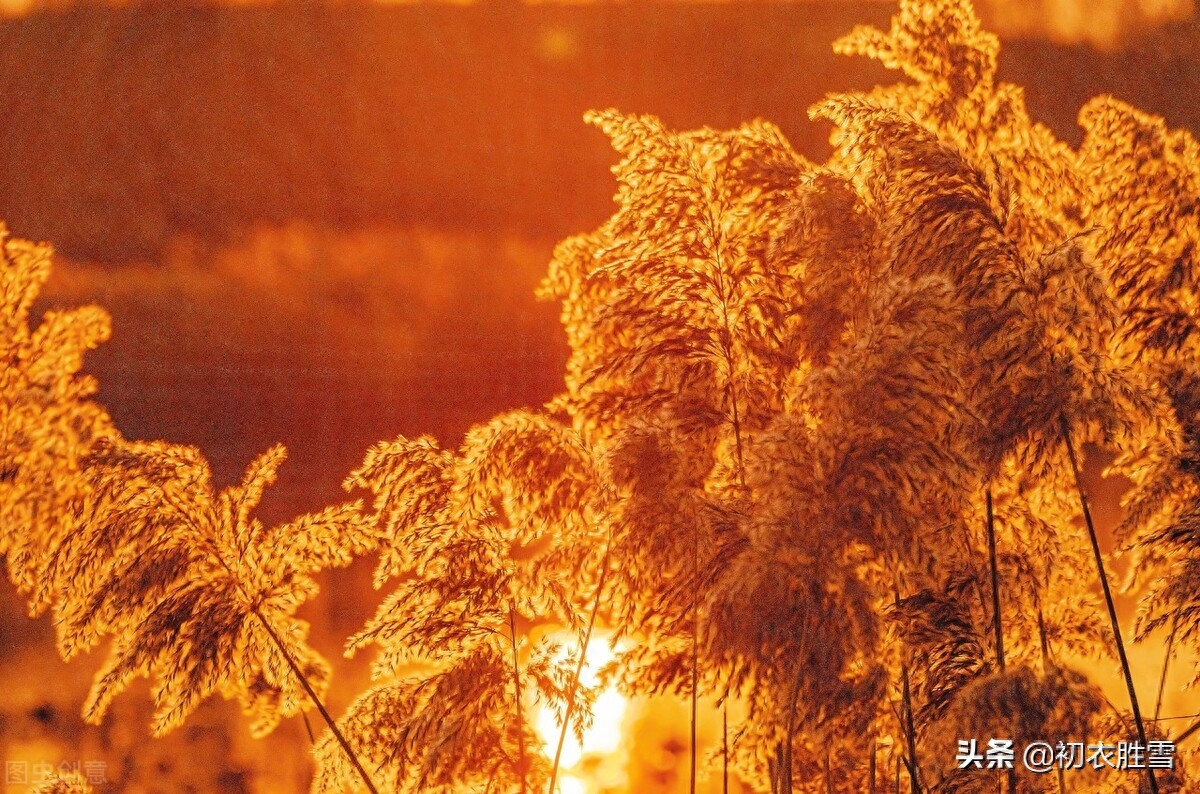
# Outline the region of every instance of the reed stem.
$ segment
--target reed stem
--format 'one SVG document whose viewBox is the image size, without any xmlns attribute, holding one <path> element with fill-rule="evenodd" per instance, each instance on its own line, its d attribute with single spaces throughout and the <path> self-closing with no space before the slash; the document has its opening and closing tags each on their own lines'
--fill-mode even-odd
<svg viewBox="0 0 1200 794">
<path fill-rule="evenodd" d="M 1139 741 L 1143 747 L 1147 746 L 1147 737 L 1135 689 L 1130 666 L 1124 644 L 1117 614 L 1096 532 L 1084 488 L 1076 454 L 1071 438 L 1069 422 L 1064 415 L 1059 417 L 1062 436 L 1066 448 L 1080 501 L 1085 522 L 1092 548 L 1122 670 L 1128 692 Z M 1145 770 L 1150 788 L 1151 794 L 1159 794 L 1158 784 L 1153 770 L 1148 767 Z"/>
<path fill-rule="evenodd" d="M 1168 678 L 1169 664 L 1173 650 L 1173 646 L 1178 627 L 1179 619 L 1178 611 L 1173 616 L 1171 629 L 1167 639 L 1159 685 L 1156 700 L 1154 715 L 1154 721 L 1157 722 L 1160 716 L 1162 703 Z"/>
<path fill-rule="evenodd" d="M 563 721 L 557 742 L 547 794 L 554 794 L 563 749 L 585 664 L 589 646 L 596 620 L 601 597 L 606 583 L 612 547 L 612 531 L 610 527 L 601 564 L 601 568 L 596 590 L 591 608 L 588 622 L 580 649 L 580 655 L 567 700 Z"/>
<path fill-rule="evenodd" d="M 991 587 L 993 625 L 998 669 L 1002 674 L 1005 670 L 1006 665 L 1003 638 L 1001 604 L 1000 598 L 993 496 L 991 488 L 986 491 L 986 530 L 988 543 Z M 1005 775 L 1010 794 L 1016 794 L 1017 788 L 1016 770 L 1009 766 Z"/>
<path fill-rule="evenodd" d="M 509 609 L 509 622 L 512 650 L 514 681 L 514 698 L 518 736 L 518 766 L 521 776 L 521 794 L 527 794 L 527 766 L 525 740 L 525 727 L 523 715 L 522 698 L 515 618 L 515 608 L 510 604 Z"/>
<path fill-rule="evenodd" d="M 329 727 L 333 735 L 362 779 L 370 794 L 379 794 L 378 790 L 345 737 L 315 691 L 308 679 L 271 625 L 256 607 L 253 613 L 267 632 L 272 641 L 281 653 L 292 672 Z"/>
</svg>

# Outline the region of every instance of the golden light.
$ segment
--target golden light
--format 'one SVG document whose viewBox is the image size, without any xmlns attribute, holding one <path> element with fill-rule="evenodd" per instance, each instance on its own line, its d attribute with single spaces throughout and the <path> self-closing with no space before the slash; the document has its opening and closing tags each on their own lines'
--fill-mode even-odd
<svg viewBox="0 0 1200 794">
<path fill-rule="evenodd" d="M 560 794 L 587 794 L 587 785 L 580 779 L 570 775 L 564 775 L 560 777 L 558 790 Z"/>
<path fill-rule="evenodd" d="M 582 744 L 568 731 L 561 754 L 558 794 L 588 794 L 614 782 L 610 778 L 621 771 L 607 764 L 592 765 L 589 761 L 603 760 L 619 753 L 623 739 L 623 725 L 627 709 L 626 699 L 611 686 L 601 691 L 594 703 L 592 724 L 584 731 Z M 586 687 L 596 687 L 599 683 L 597 672 L 614 657 L 614 651 L 606 637 L 596 634 L 589 644 L 580 683 Z M 536 725 L 543 742 L 543 752 L 552 760 L 560 737 L 561 725 L 552 710 L 544 708 L 539 711 Z M 588 765 L 587 777 L 581 776 L 577 767 Z M 564 657 L 573 646 L 566 643 L 563 651 Z"/>
</svg>

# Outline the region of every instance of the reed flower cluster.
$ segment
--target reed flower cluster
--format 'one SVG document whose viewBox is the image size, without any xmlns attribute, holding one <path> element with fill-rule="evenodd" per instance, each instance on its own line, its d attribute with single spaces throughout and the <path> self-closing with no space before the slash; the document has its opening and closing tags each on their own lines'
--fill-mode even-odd
<svg viewBox="0 0 1200 794">
<path fill-rule="evenodd" d="M 817 164 L 795 153 L 777 127 L 758 120 L 731 131 L 673 131 L 656 118 L 607 110 L 587 115 L 618 151 L 616 212 L 600 227 L 558 245 L 540 296 L 559 302 L 570 352 L 561 393 L 544 407 L 507 413 L 471 430 L 456 450 L 425 437 L 378 443 L 345 485 L 370 496 L 266 529 L 251 513 L 284 457 L 278 446 L 251 464 L 241 484 L 217 493 L 197 449 L 121 439 L 79 375 L 80 355 L 108 335 L 99 309 L 54 314 L 30 331 L 27 313 L 47 265 L 44 249 L 5 240 L 0 554 L 35 611 L 53 610 L 65 658 L 111 637 L 110 655 L 83 710 L 94 721 L 134 676 L 150 676 L 159 733 L 177 725 L 210 693 L 240 699 L 259 732 L 312 705 L 330 727 L 316 747 L 315 791 L 554 791 L 560 761 L 540 752 L 534 709 L 551 709 L 565 734 L 583 735 L 596 693 L 582 684 L 583 658 L 598 626 L 610 628 L 622 649 L 602 677 L 635 694 L 671 693 L 691 701 L 691 788 L 695 790 L 697 702 L 741 703 L 710 766 L 774 794 L 883 791 L 885 779 L 919 792 L 1063 791 L 1063 776 L 957 767 L 951 748 L 963 736 L 1165 738 L 1137 703 L 1122 630 L 1079 471 L 1086 444 L 1109 449 L 1130 485 L 1119 545 L 1134 558 L 1142 601 L 1136 637 L 1169 627 L 1171 652 L 1200 642 L 1200 380 L 1196 256 L 1200 224 L 1200 144 L 1114 98 L 1095 98 L 1079 112 L 1085 140 L 1076 150 L 1028 117 L 1020 87 L 997 82 L 999 47 L 965 0 L 903 0 L 889 30 L 857 29 L 834 46 L 904 72 L 909 81 L 864 93 L 831 95 L 810 113 L 835 125 L 833 157 Z M 330 668 L 309 646 L 295 608 L 316 593 L 313 573 L 377 551 L 376 587 L 391 590 L 346 650 L 373 649 L 375 685 L 335 721 L 320 704 Z M 1181 791 L 1187 774 L 1177 769 L 1077 776 L 1072 792 Z M 1130 699 L 1113 706 L 1072 662 L 1087 656 L 1120 664 Z"/>
</svg>

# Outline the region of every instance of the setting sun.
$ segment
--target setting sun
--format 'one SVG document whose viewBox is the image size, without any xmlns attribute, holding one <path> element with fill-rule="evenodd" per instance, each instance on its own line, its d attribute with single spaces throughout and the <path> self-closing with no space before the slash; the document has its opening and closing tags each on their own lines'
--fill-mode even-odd
<svg viewBox="0 0 1200 794">
<path fill-rule="evenodd" d="M 1200 635 L 1200 82 L 1200 0 L 0 0 L 0 174 L 0 794 L 951 794 L 1200 794 Z"/>
<path fill-rule="evenodd" d="M 610 685 L 599 693 L 594 704 L 592 723 L 584 733 L 582 744 L 569 732 L 563 745 L 560 766 L 563 771 L 575 770 L 587 756 L 603 758 L 618 753 L 621 746 L 627 705 L 626 699 Z M 614 651 L 605 636 L 597 635 L 589 645 L 580 681 L 583 687 L 599 686 L 598 672 L 613 659 Z M 561 730 L 561 724 L 550 709 L 543 708 L 538 712 L 537 729 L 543 741 L 543 751 L 547 757 L 553 759 Z M 561 794 L 586 794 L 593 790 L 580 776 L 565 774 L 560 777 L 558 789 Z M 569 648 L 563 648 L 564 656 Z M 606 767 L 612 764 L 601 764 Z"/>
</svg>

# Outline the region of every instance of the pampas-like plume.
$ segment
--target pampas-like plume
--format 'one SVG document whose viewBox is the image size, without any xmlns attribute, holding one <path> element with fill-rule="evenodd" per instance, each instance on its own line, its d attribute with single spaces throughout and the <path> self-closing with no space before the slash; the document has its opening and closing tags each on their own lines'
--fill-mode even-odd
<svg viewBox="0 0 1200 794">
<path fill-rule="evenodd" d="M 276 446 L 251 463 L 241 484 L 215 493 L 208 464 L 195 448 L 164 443 L 100 442 L 84 462 L 92 489 L 81 505 L 82 521 L 54 551 L 44 589 L 57 597 L 54 609 L 60 652 L 68 659 L 111 636 L 114 643 L 83 708 L 86 720 L 99 721 L 112 699 L 137 676 L 150 676 L 156 708 L 152 728 L 157 736 L 180 724 L 202 699 L 215 692 L 242 701 L 256 735 L 268 733 L 282 717 L 296 714 L 323 691 L 330 671 L 326 662 L 305 643 L 306 624 L 293 616 L 297 607 L 317 593 L 312 574 L 331 566 L 344 565 L 373 546 L 374 539 L 355 504 L 336 506 L 269 528 L 251 514 L 284 458 L 284 448 Z"/>
<path fill-rule="evenodd" d="M 590 718 L 590 693 L 574 685 L 576 662 L 545 637 L 547 623 L 578 632 L 584 629 L 585 597 L 598 583 L 603 526 L 601 482 L 591 450 L 574 431 L 541 414 L 516 411 L 470 431 L 457 455 L 440 451 L 428 438 L 379 444 L 347 482 L 347 487 L 369 487 L 376 495 L 376 518 L 389 534 L 378 583 L 398 577 L 398 588 L 384 600 L 375 618 L 347 643 L 349 653 L 372 644 L 380 650 L 372 672 L 382 683 L 352 705 L 342 723 L 357 748 L 397 791 L 460 791 L 474 786 L 496 791 L 530 791 L 545 786 L 550 766 L 537 748 L 530 710 L 535 701 L 546 703 L 563 718 L 571 702 L 570 726 L 578 734 Z M 335 791 L 354 780 L 330 736 L 316 747 L 319 769 L 314 791 Z M 433 670 L 428 676 L 414 674 L 412 664 Z"/>
<path fill-rule="evenodd" d="M 1066 654 L 1103 654 L 1106 641 L 1081 572 L 1091 558 L 1105 572 L 1095 535 L 1076 532 L 1080 448 L 1094 442 L 1121 452 L 1113 468 L 1133 482 L 1121 538 L 1152 585 L 1141 630 L 1176 621 L 1181 642 L 1199 638 L 1200 408 L 1195 257 L 1200 199 L 1200 149 L 1193 138 L 1110 98 L 1086 105 L 1084 145 L 1076 152 L 1028 117 L 1020 88 L 997 82 L 998 39 L 982 30 L 967 0 L 903 0 L 888 32 L 860 28 L 835 46 L 907 73 L 912 83 L 828 98 L 811 112 L 834 123 L 836 154 L 823 166 L 804 161 L 770 123 L 677 133 L 652 116 L 589 113 L 620 153 L 616 212 L 602 227 L 559 244 L 541 294 L 560 300 L 570 354 L 563 392 L 544 412 L 516 411 L 473 429 L 455 453 L 426 438 L 376 445 L 346 484 L 373 492 L 372 530 L 350 505 L 267 530 L 248 517 L 283 454 L 275 449 L 253 464 L 241 486 L 214 494 L 203 458 L 186 446 L 120 443 L 78 373 L 80 353 L 107 333 L 98 311 L 58 314 L 30 332 L 28 309 L 45 270 L 41 250 L 6 242 L 0 549 L 14 579 L 38 609 L 54 604 L 67 655 L 114 635 L 114 651 L 87 704 L 94 717 L 134 674 L 153 676 L 158 730 L 174 725 L 208 692 L 240 696 L 266 728 L 321 690 L 327 668 L 307 647 L 293 609 L 312 593 L 311 572 L 383 543 L 375 584 L 396 587 L 347 649 L 376 648 L 376 684 L 318 744 L 318 793 L 379 780 L 395 791 L 532 791 L 553 777 L 532 733 L 531 708 L 540 703 L 578 736 L 589 718 L 592 693 L 578 686 L 580 663 L 546 639 L 559 627 L 586 643 L 595 620 L 630 644 L 609 672 L 629 691 L 662 693 L 746 700 L 748 717 L 727 736 L 727 758 L 751 783 L 783 792 L 873 791 L 875 752 L 910 791 L 982 791 L 993 778 L 945 768 L 951 732 L 1094 734 L 1104 723 L 1093 692 L 1059 662 Z M 984 524 L 984 494 L 995 494 L 994 524 Z M 1113 780 L 1082 781 L 1095 792 L 1115 790 Z"/>
<path fill-rule="evenodd" d="M 11 238 L 0 224 L 0 381 L 0 552 L 14 586 L 29 599 L 31 612 L 38 614 L 47 608 L 51 596 L 38 588 L 46 575 L 47 551 L 59 542 L 75 523 L 70 505 L 88 489 L 80 470 L 80 461 L 97 439 L 117 436 L 105 411 L 90 399 L 98 387 L 93 378 L 80 375 L 83 354 L 108 338 L 110 331 L 108 314 L 96 307 L 49 312 L 36 328 L 29 327 L 30 311 L 50 268 L 50 248 Z"/>
<path fill-rule="evenodd" d="M 30 789 L 30 794 L 93 794 L 94 790 L 83 778 L 76 774 L 68 774 L 64 775 L 56 775 Z"/>
</svg>

